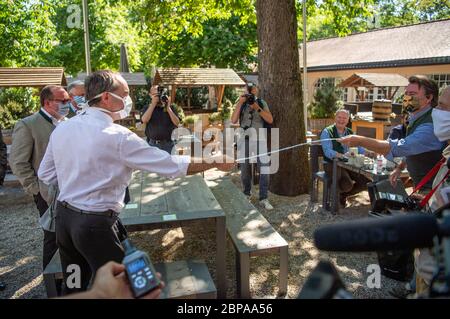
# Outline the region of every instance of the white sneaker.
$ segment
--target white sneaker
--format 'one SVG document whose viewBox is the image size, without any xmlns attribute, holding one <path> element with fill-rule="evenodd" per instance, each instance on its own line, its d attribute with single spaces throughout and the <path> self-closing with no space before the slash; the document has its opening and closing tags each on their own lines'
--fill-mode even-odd
<svg viewBox="0 0 450 319">
<path fill-rule="evenodd" d="M 267 210 L 273 210 L 274 208 L 270 203 L 268 200 L 269 199 L 265 199 L 260 201 L 260 205 L 264 207 Z"/>
</svg>

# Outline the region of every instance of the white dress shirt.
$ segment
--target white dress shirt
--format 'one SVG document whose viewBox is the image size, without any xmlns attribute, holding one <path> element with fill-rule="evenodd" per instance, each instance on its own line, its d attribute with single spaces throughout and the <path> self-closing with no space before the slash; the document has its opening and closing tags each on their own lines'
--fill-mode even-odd
<svg viewBox="0 0 450 319">
<path fill-rule="evenodd" d="M 190 159 L 190 156 L 172 156 L 166 152 L 150 146 L 142 139 L 128 129 L 113 122 L 110 116 L 97 108 L 89 107 L 78 115 L 67 121 L 60 123 L 52 134 L 44 157 L 38 171 L 38 177 L 46 184 L 58 184 L 60 192 L 58 197 L 58 201 L 65 201 L 78 209 L 96 212 L 102 212 L 110 209 L 116 212 L 120 212 L 124 206 L 125 190 L 131 179 L 132 171 L 138 169 L 153 172 L 163 176 L 173 178 L 186 175 Z"/>
</svg>

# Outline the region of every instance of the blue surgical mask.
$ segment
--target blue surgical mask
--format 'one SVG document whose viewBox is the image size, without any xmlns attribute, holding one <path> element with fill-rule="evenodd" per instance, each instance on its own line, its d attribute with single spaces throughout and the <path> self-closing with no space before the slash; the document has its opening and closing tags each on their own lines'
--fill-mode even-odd
<svg viewBox="0 0 450 319">
<path fill-rule="evenodd" d="M 58 113 L 63 117 L 67 116 L 69 112 L 70 108 L 70 102 L 66 102 L 68 103 L 59 103 L 58 106 Z"/>
<path fill-rule="evenodd" d="M 85 103 L 86 101 L 84 96 L 74 96 L 73 98 L 76 103 L 78 106 Z"/>
</svg>

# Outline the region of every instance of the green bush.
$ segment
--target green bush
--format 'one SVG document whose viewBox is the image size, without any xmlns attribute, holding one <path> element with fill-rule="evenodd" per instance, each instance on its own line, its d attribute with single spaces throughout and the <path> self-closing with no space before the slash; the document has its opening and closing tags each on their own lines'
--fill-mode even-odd
<svg viewBox="0 0 450 319">
<path fill-rule="evenodd" d="M 233 103 L 232 103 L 230 99 L 226 98 L 225 98 L 223 102 L 221 112 L 221 117 L 223 121 L 228 120 L 231 118 L 231 115 L 234 109 Z"/>
<path fill-rule="evenodd" d="M 211 113 L 208 118 L 211 125 L 213 123 L 222 121 L 222 116 L 220 112 L 213 112 L 215 113 Z"/>
<path fill-rule="evenodd" d="M 337 110 L 343 107 L 343 102 L 344 101 L 340 100 L 341 91 L 332 84 L 324 83 L 321 87 L 317 89 L 315 93 L 313 102 L 310 103 L 308 107 L 308 111 L 312 119 L 323 118 L 332 118 Z"/>
<path fill-rule="evenodd" d="M 7 89 L 0 89 L 0 127 L 3 129 L 9 129 L 13 128 L 16 122 L 21 119 L 30 115 L 38 110 L 39 106 L 39 97 L 34 95 L 34 90 L 30 88 L 9 88 Z"/>
<path fill-rule="evenodd" d="M 199 120 L 199 116 L 197 115 L 189 115 L 191 116 L 186 116 L 184 119 L 183 123 L 187 125 L 193 124 Z"/>
</svg>

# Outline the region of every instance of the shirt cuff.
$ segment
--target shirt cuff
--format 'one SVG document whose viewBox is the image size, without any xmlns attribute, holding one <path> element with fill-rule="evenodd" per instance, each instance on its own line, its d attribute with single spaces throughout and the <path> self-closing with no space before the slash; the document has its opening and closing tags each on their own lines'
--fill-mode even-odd
<svg viewBox="0 0 450 319">
<path fill-rule="evenodd" d="M 388 140 L 388 141 L 390 145 L 390 149 L 389 153 L 385 156 L 386 159 L 393 162 L 395 156 L 394 156 L 393 152 L 396 146 L 397 146 L 398 140 Z"/>
<path fill-rule="evenodd" d="M 190 156 L 186 155 L 172 155 L 171 157 L 174 163 L 176 163 L 178 166 L 178 172 L 172 176 L 170 177 L 175 178 L 181 176 L 186 176 L 187 174 L 188 168 L 190 164 L 190 160 L 191 160 Z"/>
</svg>

